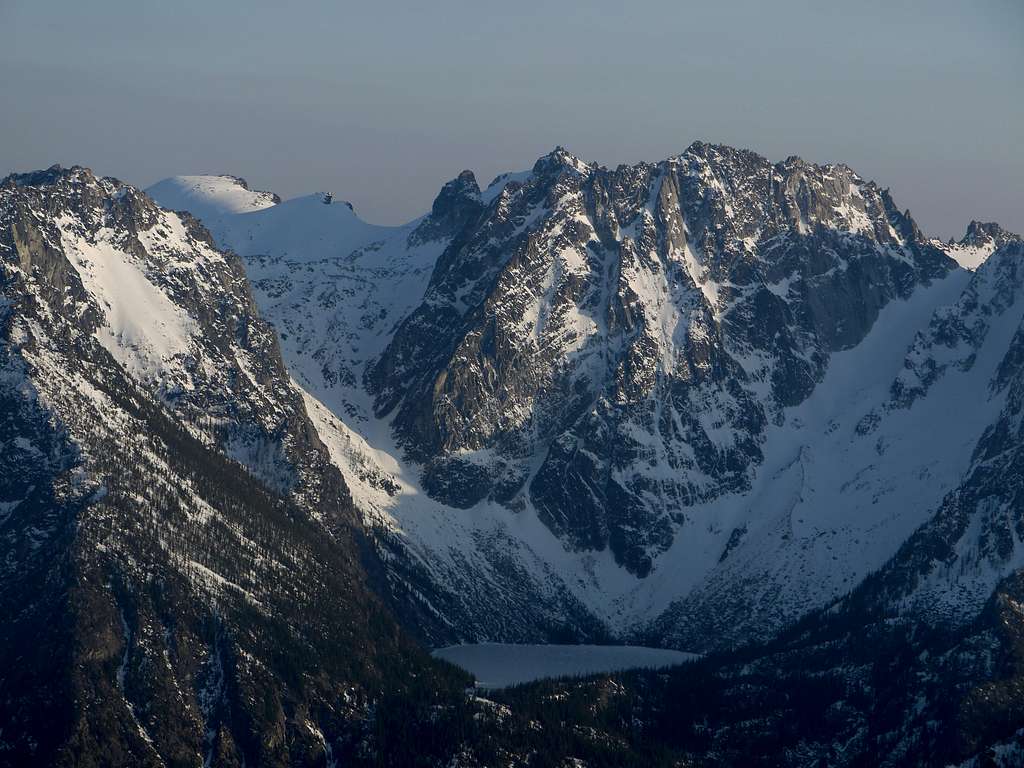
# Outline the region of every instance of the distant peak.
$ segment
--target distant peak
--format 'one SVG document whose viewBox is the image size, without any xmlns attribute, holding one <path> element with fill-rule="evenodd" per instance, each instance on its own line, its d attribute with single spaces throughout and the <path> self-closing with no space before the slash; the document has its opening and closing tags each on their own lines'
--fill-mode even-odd
<svg viewBox="0 0 1024 768">
<path fill-rule="evenodd" d="M 444 184 L 434 201 L 430 213 L 412 235 L 413 241 L 427 241 L 450 235 L 460 229 L 484 207 L 480 188 L 472 171 L 463 170 L 458 176 Z"/>
<path fill-rule="evenodd" d="M 450 216 L 453 212 L 463 209 L 467 204 L 479 207 L 481 192 L 473 171 L 464 170 L 455 178 L 445 183 L 433 203 L 431 213 L 434 218 L 442 218 Z"/>
<path fill-rule="evenodd" d="M 722 152 L 728 152 L 737 151 L 725 145 L 714 144 L 703 140 L 694 140 L 686 149 L 680 157 L 692 157 L 706 158 Z"/>
<path fill-rule="evenodd" d="M 252 190 L 244 178 L 228 174 L 211 174 L 207 175 L 183 175 L 166 178 L 149 187 L 146 191 L 160 206 L 172 210 L 186 210 L 201 219 L 259 210 L 279 204 L 282 198 L 270 191 Z"/>
<path fill-rule="evenodd" d="M 559 145 L 552 151 L 538 159 L 533 168 L 534 173 L 540 175 L 556 172 L 566 169 L 574 171 L 581 174 L 589 172 L 594 166 L 584 161 Z"/>
<path fill-rule="evenodd" d="M 692 143 L 679 158 L 684 161 L 698 165 L 717 165 L 726 164 L 737 165 L 764 164 L 768 162 L 765 158 L 749 150 L 736 148 L 728 145 L 720 144 L 714 144 L 701 140 L 697 140 Z"/>
<path fill-rule="evenodd" d="M 64 180 L 81 180 L 88 181 L 97 179 L 90 168 L 76 165 L 66 168 L 57 163 L 44 170 L 39 170 L 22 173 L 14 173 L 1 180 L 0 184 L 12 184 L 16 186 L 29 187 L 49 186 Z"/>
<path fill-rule="evenodd" d="M 456 184 L 474 188 L 479 192 L 479 187 L 474 173 L 470 170 L 467 169 L 460 172 L 460 173 L 456 178 L 449 182 L 451 184 Z"/>
<path fill-rule="evenodd" d="M 474 197 L 480 195 L 480 188 L 474 174 L 471 170 L 463 170 L 458 176 L 446 183 L 443 187 L 439 196 L 447 194 Z"/>
<path fill-rule="evenodd" d="M 968 226 L 965 235 L 960 241 L 960 245 L 969 246 L 992 245 L 996 247 L 1000 247 L 1008 242 L 1021 239 L 1020 236 L 1005 230 L 996 222 L 984 222 L 972 220 Z"/>
<path fill-rule="evenodd" d="M 994 252 L 1008 244 L 1021 241 L 1019 236 L 1005 230 L 997 223 L 972 220 L 968 226 L 965 235 L 957 242 L 954 237 L 940 247 L 963 267 L 970 270 L 978 269 Z"/>
</svg>

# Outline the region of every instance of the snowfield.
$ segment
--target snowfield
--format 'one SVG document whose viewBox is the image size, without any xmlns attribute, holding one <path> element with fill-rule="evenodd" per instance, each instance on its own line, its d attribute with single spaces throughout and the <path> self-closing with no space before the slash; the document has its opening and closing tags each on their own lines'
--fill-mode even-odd
<svg viewBox="0 0 1024 768">
<path fill-rule="evenodd" d="M 481 643 L 452 646 L 435 650 L 432 654 L 471 673 L 477 678 L 477 686 L 483 688 L 502 688 L 548 678 L 592 675 L 638 668 L 655 669 L 679 665 L 699 658 L 699 654 L 637 646 L 551 645 Z"/>
</svg>

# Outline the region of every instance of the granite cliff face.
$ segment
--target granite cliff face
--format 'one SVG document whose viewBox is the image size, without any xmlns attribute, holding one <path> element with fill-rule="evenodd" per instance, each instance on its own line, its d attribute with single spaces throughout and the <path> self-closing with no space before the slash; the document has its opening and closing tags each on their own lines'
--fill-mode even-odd
<svg viewBox="0 0 1024 768">
<path fill-rule="evenodd" d="M 482 191 L 468 170 L 443 186 L 428 215 L 397 229 L 367 225 L 348 206 L 307 197 L 235 215 L 218 214 L 212 227 L 217 242 L 243 256 L 260 307 L 281 335 L 284 358 L 385 562 L 392 605 L 427 640 L 641 637 L 696 650 L 767 637 L 804 613 L 839 598 L 888 561 L 915 529 L 930 520 L 970 467 L 973 448 L 998 415 L 998 398 L 986 383 L 1010 338 L 993 334 L 982 366 L 958 367 L 938 391 L 913 401 L 932 373 L 916 349 L 941 330 L 950 305 L 968 305 L 989 273 L 984 260 L 1020 241 L 996 225 L 973 223 L 959 244 L 929 240 L 886 191 L 842 165 L 816 166 L 794 157 L 775 164 L 751 152 L 696 142 L 683 154 L 655 164 L 603 169 L 558 148 L 525 172 L 501 175 Z"/>
<path fill-rule="evenodd" d="M 514 506 L 529 498 L 547 527 L 575 549 L 612 550 L 617 562 L 641 577 L 650 571 L 654 558 L 670 546 L 690 507 L 728 493 L 749 490 L 752 470 L 760 462 L 765 425 L 805 399 L 821 379 L 833 352 L 855 346 L 869 331 L 881 307 L 946 274 L 954 263 L 925 239 L 909 216 L 896 210 L 888 194 L 842 166 L 817 167 L 792 158 L 776 166 L 751 153 L 697 143 L 683 155 L 658 164 L 605 170 L 586 165 L 561 149 L 539 160 L 526 182 L 507 184 L 485 210 L 471 188 L 460 198 L 466 224 L 441 255 L 420 305 L 405 319 L 366 377 L 378 416 L 389 416 L 403 447 L 424 465 L 424 485 L 435 498 L 462 508 L 488 498 Z"/>
</svg>

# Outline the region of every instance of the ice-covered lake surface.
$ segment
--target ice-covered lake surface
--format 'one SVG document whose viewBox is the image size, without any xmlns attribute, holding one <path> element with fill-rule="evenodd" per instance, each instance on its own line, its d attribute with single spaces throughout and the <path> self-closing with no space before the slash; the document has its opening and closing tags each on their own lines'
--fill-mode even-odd
<svg viewBox="0 0 1024 768">
<path fill-rule="evenodd" d="M 451 646 L 435 650 L 432 655 L 452 663 L 474 675 L 480 688 L 500 688 L 542 679 L 569 676 L 580 676 L 639 668 L 662 668 L 680 664 L 698 658 L 698 654 L 655 648 L 634 646 L 560 645 L 483 643 Z"/>
</svg>

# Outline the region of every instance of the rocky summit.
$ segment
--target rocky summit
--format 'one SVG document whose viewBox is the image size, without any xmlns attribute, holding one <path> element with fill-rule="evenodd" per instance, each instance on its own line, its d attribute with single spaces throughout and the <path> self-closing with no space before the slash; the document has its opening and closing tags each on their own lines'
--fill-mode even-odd
<svg viewBox="0 0 1024 768">
<path fill-rule="evenodd" d="M 442 254 L 420 304 L 400 325 L 385 351 L 365 373 L 377 416 L 388 416 L 406 453 L 424 464 L 423 482 L 433 497 L 457 507 L 470 507 L 487 498 L 514 508 L 529 504 L 547 528 L 575 551 L 610 551 L 616 563 L 638 578 L 649 575 L 657 560 L 688 527 L 689 510 L 728 494 L 749 491 L 768 425 L 805 400 L 822 378 L 831 354 L 862 341 L 883 306 L 944 275 L 953 267 L 949 257 L 923 240 L 911 218 L 897 211 L 888 195 L 843 167 L 818 168 L 794 158 L 776 166 L 751 153 L 700 144 L 664 163 L 606 170 L 587 166 L 561 149 L 539 160 L 525 183 L 506 185 L 487 210 L 477 213 Z"/>
<path fill-rule="evenodd" d="M 0 765 L 737 765 L 747 760 L 783 766 L 1011 763 L 1023 753 L 1024 588 L 1024 240 L 992 223 L 971 222 L 962 240 L 930 239 L 884 189 L 843 165 L 814 165 L 794 156 L 776 164 L 752 152 L 699 142 L 669 160 L 608 169 L 557 148 L 525 171 L 502 174 L 483 189 L 469 170 L 443 185 L 427 214 L 399 228 L 371 225 L 329 192 L 284 201 L 233 176 L 177 176 L 143 191 L 77 166 L 10 176 L 0 182 L 0 530 L 3 543 L 0 648 Z M 645 644 L 703 655 L 675 670 L 542 683 L 480 697 L 465 674 L 427 655 L 425 647 L 483 641 Z"/>
</svg>

